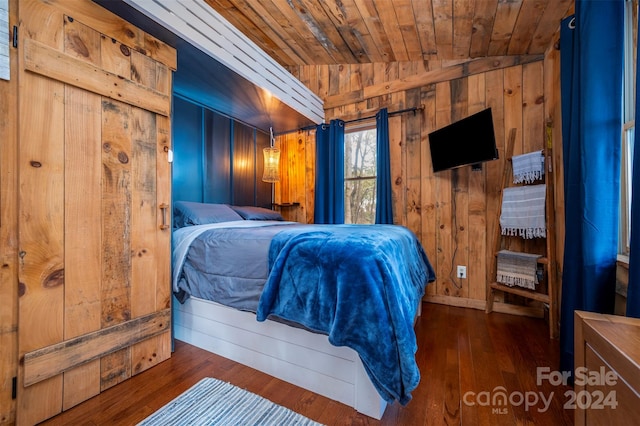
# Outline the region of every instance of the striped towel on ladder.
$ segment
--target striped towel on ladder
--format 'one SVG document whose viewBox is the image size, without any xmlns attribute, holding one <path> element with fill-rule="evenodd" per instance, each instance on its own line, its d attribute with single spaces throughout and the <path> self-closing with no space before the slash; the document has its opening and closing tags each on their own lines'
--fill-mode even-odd
<svg viewBox="0 0 640 426">
<path fill-rule="evenodd" d="M 516 286 L 526 288 L 534 291 L 538 283 L 537 272 L 537 260 L 542 256 L 535 254 L 523 253 L 506 250 L 500 250 L 497 256 L 497 276 L 496 281 L 511 287 Z"/>
<path fill-rule="evenodd" d="M 545 212 L 546 190 L 546 184 L 532 185 L 504 188 L 500 224 L 502 231 L 502 235 L 506 235 L 519 236 L 526 239 L 539 238 L 546 238 L 546 233 Z"/>
<path fill-rule="evenodd" d="M 514 184 L 525 183 L 529 184 L 544 177 L 544 157 L 541 150 L 512 157 Z"/>
</svg>

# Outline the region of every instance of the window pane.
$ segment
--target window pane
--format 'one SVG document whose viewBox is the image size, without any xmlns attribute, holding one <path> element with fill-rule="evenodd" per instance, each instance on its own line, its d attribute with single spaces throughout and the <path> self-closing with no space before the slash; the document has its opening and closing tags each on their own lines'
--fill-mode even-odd
<svg viewBox="0 0 640 426">
<path fill-rule="evenodd" d="M 345 135 L 345 223 L 364 224 L 371 224 L 375 222 L 376 195 L 375 185 L 376 181 L 376 129 L 369 128 L 364 130 L 348 132 Z"/>
<path fill-rule="evenodd" d="M 634 137 L 635 127 L 625 128 L 623 144 L 624 143 L 622 158 L 623 156 L 621 190 L 622 190 L 621 221 L 620 225 L 622 229 L 621 233 L 624 239 L 624 246 L 620 247 L 623 254 L 629 254 L 630 234 L 631 202 L 632 176 L 633 157 L 634 141 Z"/>
<path fill-rule="evenodd" d="M 621 165 L 620 186 L 620 207 L 619 230 L 619 253 L 629 255 L 630 231 L 630 219 L 632 184 L 632 173 L 634 142 L 634 128 L 636 88 L 636 60 L 638 1 L 625 1 L 624 78 L 623 100 L 624 124 L 622 135 Z"/>
<path fill-rule="evenodd" d="M 376 197 L 375 178 L 351 180 L 345 181 L 345 223 L 360 224 L 373 224 L 375 221 Z"/>
<path fill-rule="evenodd" d="M 345 134 L 345 179 L 359 177 L 370 177 L 376 175 L 376 129 L 362 131 Z"/>
</svg>

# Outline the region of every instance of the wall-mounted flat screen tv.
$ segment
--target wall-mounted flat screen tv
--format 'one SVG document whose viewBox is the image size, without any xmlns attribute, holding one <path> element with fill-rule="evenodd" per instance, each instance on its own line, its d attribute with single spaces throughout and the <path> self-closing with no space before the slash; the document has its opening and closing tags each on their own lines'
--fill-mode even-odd
<svg viewBox="0 0 640 426">
<path fill-rule="evenodd" d="M 498 152 L 496 145 L 491 108 L 484 110 L 428 134 L 433 168 L 434 173 L 467 165 L 478 165 L 483 162 L 498 159 Z"/>
</svg>

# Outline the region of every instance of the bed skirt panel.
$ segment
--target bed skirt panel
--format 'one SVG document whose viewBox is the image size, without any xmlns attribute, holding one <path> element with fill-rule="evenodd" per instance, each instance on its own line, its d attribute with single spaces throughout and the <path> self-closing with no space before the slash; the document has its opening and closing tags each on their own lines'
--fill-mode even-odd
<svg viewBox="0 0 640 426">
<path fill-rule="evenodd" d="M 258 322 L 254 313 L 240 311 L 209 301 L 191 297 L 183 304 L 173 299 L 173 325 L 175 338 L 221 356 L 251 367 L 277 378 L 352 407 L 361 413 L 376 419 L 381 418 L 387 405 L 371 383 L 357 353 L 349 348 L 331 346 L 326 336 L 272 321 Z"/>
</svg>

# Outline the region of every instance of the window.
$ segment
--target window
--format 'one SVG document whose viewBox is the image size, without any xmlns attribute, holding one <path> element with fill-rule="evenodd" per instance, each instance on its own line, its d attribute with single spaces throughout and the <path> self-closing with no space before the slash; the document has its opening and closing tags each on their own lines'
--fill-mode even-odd
<svg viewBox="0 0 640 426">
<path fill-rule="evenodd" d="M 624 123 L 622 131 L 621 167 L 620 186 L 621 190 L 620 197 L 619 248 L 620 254 L 629 255 L 630 229 L 631 191 L 635 125 L 635 75 L 637 32 L 637 0 L 627 0 L 625 4 L 625 32 L 623 101 L 623 111 Z"/>
<path fill-rule="evenodd" d="M 376 138 L 377 134 L 374 122 L 360 123 L 355 126 L 348 126 L 345 130 L 345 153 L 344 157 L 345 195 L 345 223 L 358 224 L 371 224 L 375 223 L 377 158 L 376 150 L 377 144 Z"/>
</svg>

